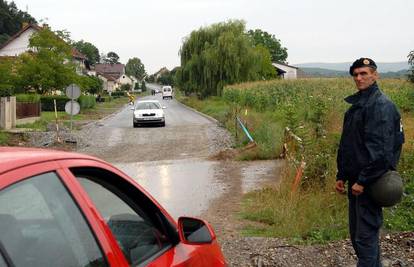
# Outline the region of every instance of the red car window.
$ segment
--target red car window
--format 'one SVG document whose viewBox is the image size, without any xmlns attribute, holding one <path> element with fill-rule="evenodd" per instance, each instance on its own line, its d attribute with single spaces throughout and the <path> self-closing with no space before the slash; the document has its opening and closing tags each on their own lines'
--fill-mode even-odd
<svg viewBox="0 0 414 267">
<path fill-rule="evenodd" d="M 106 261 L 89 227 L 74 201 L 55 172 L 49 172 L 29 178 L 5 188 L 0 191 L 0 239 L 3 249 L 2 254 L 6 252 L 5 258 L 10 260 L 14 266 L 29 266 L 33 267 L 42 266 L 108 266 Z"/>
<path fill-rule="evenodd" d="M 77 168 L 71 170 L 74 174 L 89 196 L 112 232 L 120 247 L 129 263 L 135 265 L 140 264 L 149 259 L 155 258 L 173 246 L 178 242 L 178 238 L 174 229 L 172 229 L 161 212 L 157 209 L 155 205 L 132 185 L 125 184 L 122 178 L 105 170 L 93 168 Z"/>
</svg>

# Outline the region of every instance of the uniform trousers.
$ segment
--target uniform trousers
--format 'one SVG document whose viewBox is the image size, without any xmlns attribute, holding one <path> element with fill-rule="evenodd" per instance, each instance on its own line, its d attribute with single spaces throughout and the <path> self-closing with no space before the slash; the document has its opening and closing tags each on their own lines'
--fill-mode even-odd
<svg viewBox="0 0 414 267">
<path fill-rule="evenodd" d="M 375 204 L 366 191 L 358 196 L 353 196 L 351 188 L 352 184 L 348 188 L 349 210 L 349 227 L 352 244 L 358 258 L 357 267 L 382 267 L 380 256 L 379 235 L 379 231 L 383 221 L 382 208 Z"/>
</svg>

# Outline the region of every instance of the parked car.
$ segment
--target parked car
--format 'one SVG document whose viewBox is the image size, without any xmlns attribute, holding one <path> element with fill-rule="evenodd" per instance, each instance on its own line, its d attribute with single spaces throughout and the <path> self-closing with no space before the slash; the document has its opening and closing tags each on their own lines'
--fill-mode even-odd
<svg viewBox="0 0 414 267">
<path fill-rule="evenodd" d="M 0 266 L 83 266 L 201 266 L 227 266 L 212 227 L 203 220 L 181 216 L 177 222 L 138 184 L 125 174 L 108 163 L 93 157 L 76 153 L 30 148 L 0 147 Z"/>
<path fill-rule="evenodd" d="M 162 98 L 164 99 L 168 98 L 172 99 L 173 97 L 173 91 L 171 86 L 163 86 L 161 90 L 162 92 Z"/>
<path fill-rule="evenodd" d="M 133 127 L 138 127 L 139 125 L 150 124 L 158 124 L 165 127 L 165 116 L 163 108 L 158 100 L 144 100 L 142 101 L 138 101 L 132 109 L 134 110 L 133 115 Z"/>
</svg>

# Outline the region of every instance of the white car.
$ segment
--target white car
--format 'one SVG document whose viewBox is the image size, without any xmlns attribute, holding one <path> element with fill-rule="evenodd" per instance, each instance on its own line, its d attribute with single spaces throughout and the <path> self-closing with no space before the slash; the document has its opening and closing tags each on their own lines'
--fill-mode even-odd
<svg viewBox="0 0 414 267">
<path fill-rule="evenodd" d="M 168 98 L 172 99 L 173 97 L 172 93 L 173 93 L 172 87 L 170 86 L 163 86 L 161 92 L 162 90 L 162 97 L 163 99 Z"/>
<path fill-rule="evenodd" d="M 133 115 L 133 127 L 137 127 L 141 125 L 148 124 L 157 124 L 165 127 L 165 116 L 164 111 L 165 107 L 162 107 L 158 100 L 144 100 L 137 102 L 133 109 L 134 110 Z"/>
</svg>

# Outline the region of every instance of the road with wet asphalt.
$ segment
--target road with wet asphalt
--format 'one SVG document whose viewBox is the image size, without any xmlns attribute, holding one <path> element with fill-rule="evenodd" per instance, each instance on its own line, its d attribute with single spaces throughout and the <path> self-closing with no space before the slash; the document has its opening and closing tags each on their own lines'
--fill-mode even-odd
<svg viewBox="0 0 414 267">
<path fill-rule="evenodd" d="M 160 202 L 173 217 L 207 215 L 211 206 L 218 210 L 221 197 L 229 200 L 229 196 L 240 196 L 241 194 L 260 187 L 265 183 L 276 183 L 276 176 L 280 163 L 274 161 L 248 162 L 229 162 L 210 160 L 211 156 L 231 146 L 231 138 L 228 132 L 214 121 L 188 108 L 175 100 L 163 100 L 161 94 L 147 96 L 136 100 L 151 99 L 157 99 L 165 108 L 166 127 L 152 126 L 133 128 L 131 106 L 127 105 L 117 113 L 88 128 L 83 130 L 87 145 L 81 152 L 93 155 L 110 162 L 132 177 Z M 156 85 L 147 84 L 148 90 L 160 88 Z"/>
</svg>

